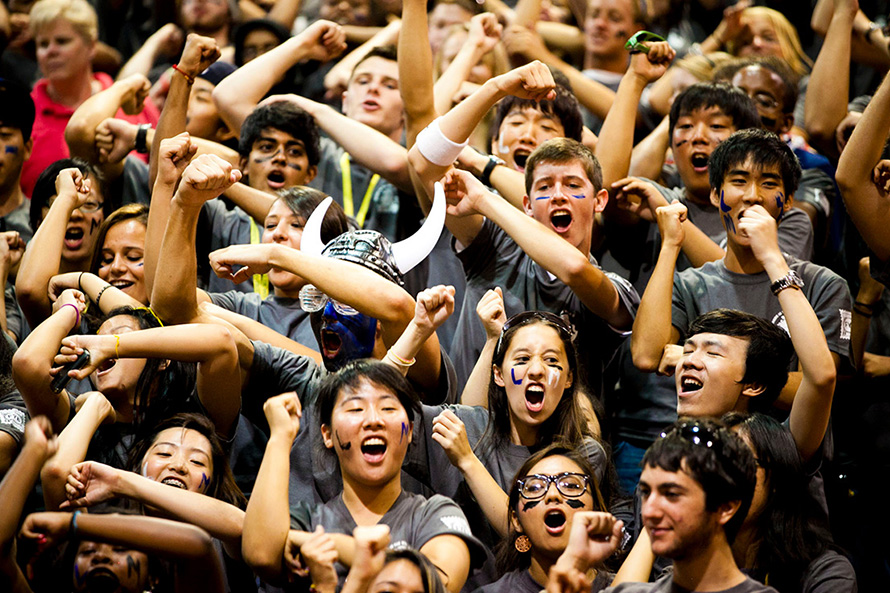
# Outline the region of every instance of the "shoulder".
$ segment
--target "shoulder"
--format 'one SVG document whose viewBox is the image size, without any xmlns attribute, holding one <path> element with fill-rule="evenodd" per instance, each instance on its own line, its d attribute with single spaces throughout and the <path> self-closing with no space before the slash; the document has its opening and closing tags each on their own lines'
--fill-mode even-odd
<svg viewBox="0 0 890 593">
<path fill-rule="evenodd" d="M 814 559 L 806 569 L 801 589 L 805 593 L 838 593 L 855 593 L 858 589 L 856 575 L 852 565 L 846 557 L 832 550 L 827 550 L 822 554 Z"/>
</svg>

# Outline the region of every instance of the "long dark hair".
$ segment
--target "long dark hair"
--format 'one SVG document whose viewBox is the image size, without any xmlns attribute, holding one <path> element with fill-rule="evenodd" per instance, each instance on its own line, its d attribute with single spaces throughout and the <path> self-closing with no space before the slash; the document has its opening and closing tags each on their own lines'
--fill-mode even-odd
<svg viewBox="0 0 890 593">
<path fill-rule="evenodd" d="M 179 413 L 156 424 L 139 440 L 132 447 L 129 454 L 129 470 L 141 474 L 141 467 L 146 455 L 156 440 L 159 433 L 170 428 L 178 428 L 194 430 L 203 435 L 210 442 L 213 467 L 213 473 L 205 494 L 233 505 L 241 509 L 246 508 L 246 499 L 236 483 L 228 461 L 228 456 L 217 434 L 213 424 L 205 415 L 193 413 Z"/>
<path fill-rule="evenodd" d="M 727 426 L 736 429 L 751 444 L 759 466 L 765 468 L 767 495 L 764 508 L 756 521 L 757 537 L 754 565 L 749 567 L 760 581 L 768 577 L 770 585 L 785 593 L 801 591 L 801 581 L 809 564 L 829 548 L 831 541 L 830 532 L 815 519 L 820 515 L 817 502 L 809 492 L 808 483 L 796 445 L 790 431 L 773 418 L 762 414 L 747 414 L 732 412 L 722 417 Z"/>
<path fill-rule="evenodd" d="M 384 566 L 399 560 L 405 560 L 415 565 L 420 573 L 423 586 L 423 593 L 448 593 L 440 579 L 437 567 L 425 556 L 417 550 L 410 548 L 403 548 L 401 549 L 393 549 L 387 550 Z"/>
<path fill-rule="evenodd" d="M 578 465 L 582 473 L 588 476 L 588 482 L 593 500 L 593 511 L 604 511 L 608 510 L 596 480 L 596 474 L 586 457 L 581 454 L 572 446 L 563 442 L 555 442 L 540 450 L 529 457 L 518 470 L 512 481 L 509 493 L 508 514 L 515 513 L 520 501 L 519 486 L 518 481 L 527 476 L 533 467 L 542 460 L 550 457 L 561 456 L 566 458 Z M 495 550 L 497 569 L 502 574 L 515 570 L 526 569 L 531 565 L 531 551 L 522 553 L 516 550 L 515 541 L 521 535 L 514 527 L 510 520 L 508 535 L 500 541 Z"/>
<path fill-rule="evenodd" d="M 576 354 L 571 330 L 563 320 L 554 314 L 537 311 L 521 313 L 512 317 L 505 324 L 493 355 L 492 365 L 503 369 L 505 355 L 515 335 L 520 328 L 532 325 L 541 324 L 554 329 L 558 334 L 566 352 L 569 369 L 573 378 L 572 384 L 565 389 L 557 406 L 550 418 L 543 422 L 538 432 L 538 446 L 549 444 L 559 435 L 560 439 L 573 445 L 579 444 L 585 436 L 590 436 L 588 427 L 576 398 L 583 390 L 579 385 L 580 381 Z M 488 425 L 479 443 L 477 454 L 483 456 L 508 444 L 511 430 L 511 420 L 505 387 L 497 385 L 492 378 L 489 382 L 488 405 Z"/>
</svg>

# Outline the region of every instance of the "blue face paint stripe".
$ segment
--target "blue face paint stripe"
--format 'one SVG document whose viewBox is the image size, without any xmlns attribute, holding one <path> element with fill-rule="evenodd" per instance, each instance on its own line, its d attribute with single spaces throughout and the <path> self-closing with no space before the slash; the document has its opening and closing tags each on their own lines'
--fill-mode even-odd
<svg viewBox="0 0 890 593">
<path fill-rule="evenodd" d="M 724 193 L 721 189 L 720 198 L 720 205 L 719 205 L 721 212 L 726 213 L 730 211 L 730 207 L 725 203 L 724 198 Z"/>
<path fill-rule="evenodd" d="M 535 198 L 535 200 L 547 200 L 551 199 L 552 196 L 543 196 Z"/>
<path fill-rule="evenodd" d="M 400 444 L 402 441 L 403 437 L 408 436 L 409 434 L 409 429 L 408 425 L 404 422 L 401 423 Z"/>
<path fill-rule="evenodd" d="M 782 192 L 778 192 L 775 197 L 777 207 L 779 211 L 779 215 L 778 220 L 781 220 L 784 214 L 784 197 Z"/>
<path fill-rule="evenodd" d="M 515 368 L 511 368 L 511 378 L 514 384 L 515 385 L 519 385 L 522 383 L 522 379 L 517 380 L 515 376 Z"/>
<path fill-rule="evenodd" d="M 201 481 L 199 485 L 199 489 L 203 490 L 206 486 L 209 486 L 209 479 L 206 474 L 202 473 Z"/>
<path fill-rule="evenodd" d="M 14 146 L 6 146 L 4 151 L 8 154 L 17 154 L 18 152 L 18 147 Z"/>
<path fill-rule="evenodd" d="M 573 193 L 572 197 L 576 199 L 585 199 L 586 197 L 586 196 L 582 194 L 583 195 L 574 195 Z"/>
</svg>

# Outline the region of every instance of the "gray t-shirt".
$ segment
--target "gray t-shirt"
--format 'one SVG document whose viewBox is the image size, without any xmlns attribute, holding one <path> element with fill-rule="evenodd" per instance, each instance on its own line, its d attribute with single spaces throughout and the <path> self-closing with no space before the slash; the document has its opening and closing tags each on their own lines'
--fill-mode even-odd
<svg viewBox="0 0 890 593">
<path fill-rule="evenodd" d="M 376 230 L 393 242 L 397 239 L 399 208 L 399 196 L 397 188 L 379 176 L 369 196 L 369 206 L 360 228 Z M 323 137 L 320 144 L 321 154 L 317 176 L 307 185 L 322 191 L 333 198 L 340 206 L 344 206 L 344 177 L 341 162 L 346 151 L 330 138 Z M 348 214 L 358 221 L 362 205 L 375 173 L 357 162 L 355 158 L 349 157 L 350 168 L 347 177 L 351 185 L 353 206 L 351 214 L 347 209 Z"/>
<path fill-rule="evenodd" d="M 625 583 L 606 589 L 604 593 L 693 593 L 693 592 L 674 583 L 672 574 L 667 574 L 653 583 Z M 764 585 L 748 577 L 745 581 L 736 586 L 715 593 L 779 593 L 771 587 Z"/>
<path fill-rule="evenodd" d="M 532 578 L 528 570 L 522 569 L 508 572 L 496 581 L 477 589 L 474 593 L 539 593 L 546 588 L 546 584 L 540 584 Z M 608 585 L 612 578 L 610 574 L 604 571 L 598 571 L 590 589 L 591 593 L 597 593 L 605 589 Z"/>
<path fill-rule="evenodd" d="M 318 350 L 317 340 L 312 330 L 308 314 L 300 308 L 299 300 L 285 297 L 279 297 L 272 295 L 264 299 L 257 293 L 231 290 L 223 293 L 210 293 L 211 302 L 222 308 L 239 314 L 256 321 L 299 343 L 312 349 Z"/>
<path fill-rule="evenodd" d="M 198 248 L 199 262 L 213 251 L 233 245 L 251 244 L 251 222 L 255 227 L 255 236 L 262 237 L 262 224 L 252 220 L 246 212 L 237 206 L 229 209 L 223 199 L 216 198 L 205 203 L 203 207 L 201 222 L 206 225 L 204 233 L 199 233 L 199 237 L 209 235 L 209 239 L 201 242 Z M 244 292 L 253 292 L 253 282 L 249 280 L 234 285 L 230 280 L 219 278 L 212 271 L 209 275 L 206 291 L 216 293 L 221 293 L 233 290 Z"/>
<path fill-rule="evenodd" d="M 856 575 L 852 565 L 847 558 L 832 550 L 828 550 L 812 561 L 805 572 L 801 590 L 802 593 L 857 593 L 858 587 Z"/>
<path fill-rule="evenodd" d="M 14 210 L 7 215 L 0 218 L 0 232 L 13 231 L 18 231 L 20 236 L 26 243 L 30 241 L 33 235 L 33 231 L 30 226 L 30 200 L 24 198 L 21 204 Z"/>
<path fill-rule="evenodd" d="M 458 380 L 465 385 L 486 341 L 485 331 L 476 314 L 476 306 L 486 291 L 500 285 L 504 294 L 504 303 L 507 317 L 529 310 L 541 310 L 557 314 L 569 320 L 577 330 L 576 346 L 580 370 L 587 373 L 582 379 L 592 394 L 602 394 L 602 371 L 626 335 L 612 328 L 583 304 L 571 288 L 539 266 L 501 229 L 487 219 L 471 244 L 458 253 L 467 278 L 466 292 L 451 350 L 454 354 Z M 633 317 L 639 303 L 639 295 L 627 281 L 615 274 L 606 274 L 616 289 L 623 305 Z M 591 264 L 599 265 L 591 255 Z"/>
<path fill-rule="evenodd" d="M 23 443 L 25 425 L 30 418 L 25 403 L 21 395 L 17 390 L 14 390 L 0 397 L 0 432 L 4 432 L 10 435 L 19 446 Z"/>
<path fill-rule="evenodd" d="M 464 540 L 471 554 L 473 565 L 478 565 L 484 555 L 484 548 L 473 535 L 468 522 L 460 508 L 451 500 L 443 496 L 435 495 L 429 498 L 403 491 L 379 522 L 390 527 L 390 548 L 395 550 L 409 548 L 418 550 L 433 538 L 442 535 L 455 535 Z M 352 534 L 357 525 L 342 499 L 342 494 L 322 505 L 301 502 L 291 505 L 291 528 L 312 533 L 319 524 L 328 533 Z M 348 568 L 338 563 L 336 567 L 341 585 L 345 580 Z"/>
</svg>

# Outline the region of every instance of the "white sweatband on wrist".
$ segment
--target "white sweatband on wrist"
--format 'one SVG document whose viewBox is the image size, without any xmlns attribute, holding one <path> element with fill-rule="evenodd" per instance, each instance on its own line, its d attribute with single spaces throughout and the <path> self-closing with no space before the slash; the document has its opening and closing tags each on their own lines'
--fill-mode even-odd
<svg viewBox="0 0 890 593">
<path fill-rule="evenodd" d="M 416 141 L 416 145 L 421 154 L 429 161 L 440 166 L 448 166 L 454 163 L 462 150 L 468 143 L 468 139 L 461 143 L 456 143 L 447 138 L 442 132 L 439 126 L 439 117 L 433 121 L 417 135 Z"/>
</svg>

